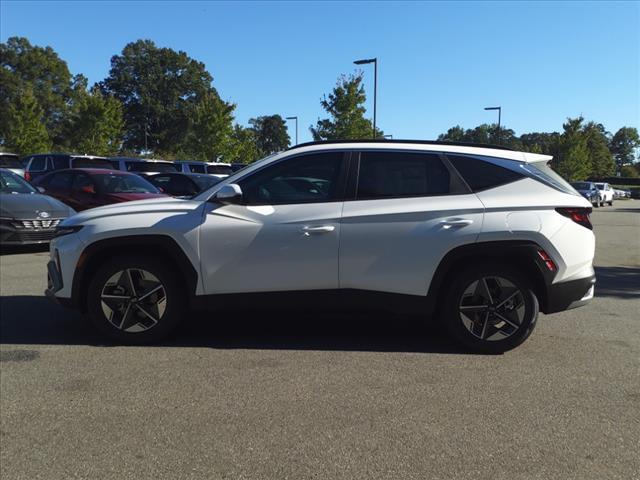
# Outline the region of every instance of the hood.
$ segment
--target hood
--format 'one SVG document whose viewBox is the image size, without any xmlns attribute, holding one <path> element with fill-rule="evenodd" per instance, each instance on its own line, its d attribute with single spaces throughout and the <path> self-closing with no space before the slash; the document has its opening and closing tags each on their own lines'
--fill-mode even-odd
<svg viewBox="0 0 640 480">
<path fill-rule="evenodd" d="M 7 218 L 33 219 L 44 218 L 65 218 L 73 215 L 75 211 L 63 203 L 54 198 L 46 195 L 33 193 L 34 194 L 0 194 L 0 216 Z M 44 214 L 48 214 L 48 217 L 39 216 L 40 213 Z"/>
<path fill-rule="evenodd" d="M 83 224 L 94 219 L 115 216 L 144 213 L 165 213 L 170 214 L 193 211 L 202 205 L 202 201 L 186 200 L 165 196 L 139 201 L 130 201 L 112 204 L 82 211 L 64 222 L 64 226 L 69 226 Z"/>
<path fill-rule="evenodd" d="M 164 194 L 144 193 L 106 193 L 105 196 L 109 198 L 118 202 L 125 202 L 150 199 L 156 198 L 165 197 L 167 196 Z"/>
</svg>

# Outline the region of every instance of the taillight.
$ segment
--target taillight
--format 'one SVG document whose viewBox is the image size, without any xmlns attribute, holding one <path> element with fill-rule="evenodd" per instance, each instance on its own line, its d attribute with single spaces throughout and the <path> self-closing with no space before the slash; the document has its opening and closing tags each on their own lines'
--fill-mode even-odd
<svg viewBox="0 0 640 480">
<path fill-rule="evenodd" d="M 30 173 L 29 172 L 25 172 L 24 176 L 25 180 L 29 181 L 29 183 L 32 179 L 32 177 Z"/>
<path fill-rule="evenodd" d="M 537 252 L 539 256 L 549 271 L 553 272 L 557 270 L 557 268 L 555 264 L 549 255 L 543 250 L 538 250 Z"/>
<path fill-rule="evenodd" d="M 556 211 L 562 215 L 569 218 L 575 222 L 591 230 L 593 229 L 589 216 L 592 211 L 592 208 L 574 207 L 566 207 L 561 208 L 556 208 Z"/>
</svg>

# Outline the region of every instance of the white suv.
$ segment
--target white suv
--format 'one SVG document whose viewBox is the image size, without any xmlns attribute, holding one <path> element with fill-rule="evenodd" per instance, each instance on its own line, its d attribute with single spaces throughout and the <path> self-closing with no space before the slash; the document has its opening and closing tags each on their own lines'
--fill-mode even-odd
<svg viewBox="0 0 640 480">
<path fill-rule="evenodd" d="M 305 144 L 260 160 L 191 199 L 160 199 L 125 203 L 87 210 L 64 221 L 51 245 L 48 296 L 84 312 L 96 327 L 118 342 L 145 343 L 157 341 L 178 326 L 188 308 L 217 308 L 247 304 L 254 306 L 275 300 L 288 306 L 293 303 L 314 309 L 330 305 L 366 306 L 431 317 L 443 322 L 453 337 L 475 350 L 500 353 L 521 344 L 534 329 L 539 311 L 551 313 L 583 305 L 593 297 L 595 278 L 592 266 L 595 242 L 589 217 L 591 205 L 546 165 L 552 157 L 495 148 L 433 142 L 384 140 Z"/>
<path fill-rule="evenodd" d="M 599 193 L 601 201 L 601 206 L 605 206 L 605 203 L 611 206 L 613 205 L 614 197 L 614 189 L 607 183 L 603 183 L 595 183 L 597 189 Z"/>
</svg>

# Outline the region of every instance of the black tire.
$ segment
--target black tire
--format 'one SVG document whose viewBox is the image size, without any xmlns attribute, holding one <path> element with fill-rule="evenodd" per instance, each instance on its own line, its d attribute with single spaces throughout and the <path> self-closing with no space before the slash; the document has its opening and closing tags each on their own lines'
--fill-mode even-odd
<svg viewBox="0 0 640 480">
<path fill-rule="evenodd" d="M 613 201 L 612 199 L 609 203 L 608 201 L 609 205 L 609 206 L 613 206 Z"/>
<path fill-rule="evenodd" d="M 530 336 L 534 329 L 537 321 L 539 310 L 539 303 L 530 283 L 516 270 L 506 265 L 496 264 L 483 264 L 473 266 L 461 271 L 450 283 L 442 312 L 442 319 L 449 334 L 457 341 L 474 351 L 483 353 L 496 354 L 510 350 L 521 344 Z M 471 315 L 465 318 L 461 312 L 461 302 L 470 297 L 464 293 L 473 286 L 475 282 L 480 282 L 482 278 L 486 278 L 498 285 L 499 278 L 512 285 L 518 290 L 520 295 L 516 293 L 514 299 L 519 305 L 512 308 L 508 315 L 521 314 L 522 317 L 517 328 L 507 324 L 498 318 L 495 313 L 488 313 L 486 318 L 489 339 L 482 339 L 472 333 L 465 324 L 471 319 Z M 499 304 L 505 298 L 495 295 L 495 304 Z M 478 313 L 478 320 L 482 321 L 482 314 Z M 504 324 L 505 329 L 501 330 L 500 324 Z M 509 331 L 510 335 L 502 339 Z M 509 294 L 516 290 L 510 289 Z M 481 333 L 486 333 L 482 328 Z"/>
<path fill-rule="evenodd" d="M 598 207 L 600 206 L 598 201 L 597 201 L 594 203 L 591 204 L 596 208 L 600 208 Z"/>
<path fill-rule="evenodd" d="M 88 317 L 96 329 L 117 343 L 133 345 L 150 344 L 159 342 L 175 330 L 186 310 L 186 295 L 179 276 L 170 265 L 151 257 L 125 257 L 107 260 L 98 270 L 91 280 L 88 290 L 86 301 Z M 114 286 L 110 279 L 129 270 L 136 279 L 132 280 L 140 291 L 140 300 L 124 301 L 130 308 L 125 315 L 118 314 L 114 306 L 113 310 L 103 301 L 104 289 L 111 293 L 114 288 L 123 290 L 122 297 L 131 295 L 124 280 L 123 286 Z M 143 285 L 150 284 L 148 291 L 152 291 L 156 279 L 162 288 L 143 299 L 145 294 Z M 119 329 L 114 323 L 118 323 L 119 318 L 123 318 L 121 326 L 125 327 L 129 324 L 133 323 L 129 328 Z M 157 317 L 157 324 L 145 316 L 143 312 L 151 313 L 151 317 Z M 105 307 L 112 312 L 113 324 L 105 313 Z M 152 325 L 143 331 L 135 331 L 146 327 L 142 322 Z M 145 275 L 155 280 L 146 280 Z"/>
</svg>

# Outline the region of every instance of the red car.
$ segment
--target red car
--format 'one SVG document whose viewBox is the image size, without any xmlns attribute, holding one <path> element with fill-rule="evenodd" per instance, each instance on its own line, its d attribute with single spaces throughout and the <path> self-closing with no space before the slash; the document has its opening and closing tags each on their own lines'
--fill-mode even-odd
<svg viewBox="0 0 640 480">
<path fill-rule="evenodd" d="M 156 187 L 146 180 L 136 174 L 120 171 L 101 169 L 66 169 L 52 172 L 37 179 L 34 184 L 40 191 L 57 199 L 79 211 L 104 205 L 137 200 L 141 200 L 166 196 Z"/>
</svg>

